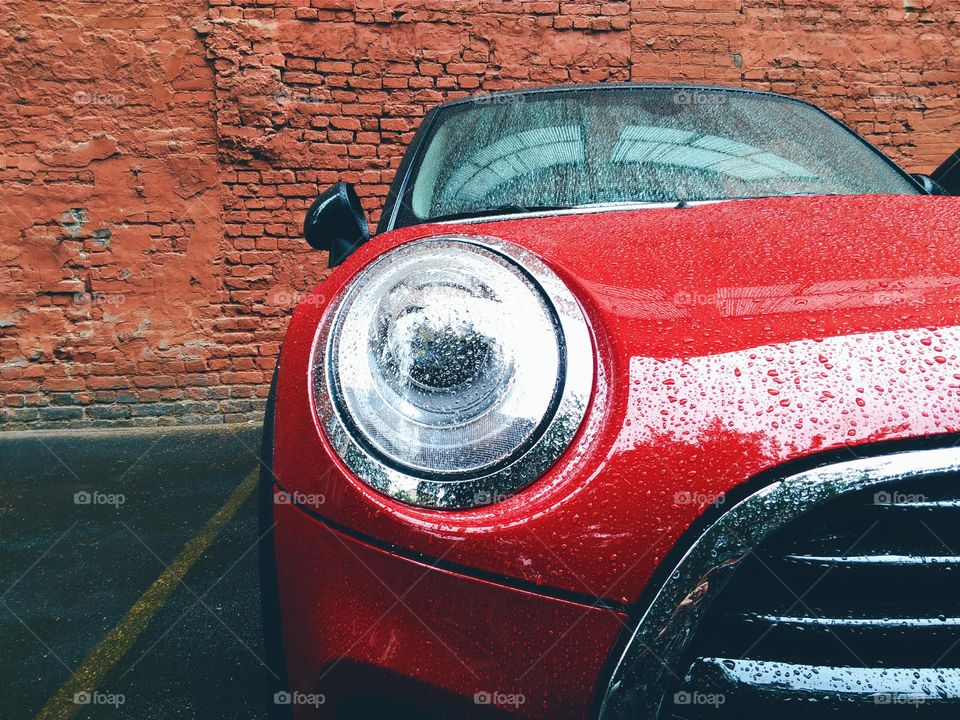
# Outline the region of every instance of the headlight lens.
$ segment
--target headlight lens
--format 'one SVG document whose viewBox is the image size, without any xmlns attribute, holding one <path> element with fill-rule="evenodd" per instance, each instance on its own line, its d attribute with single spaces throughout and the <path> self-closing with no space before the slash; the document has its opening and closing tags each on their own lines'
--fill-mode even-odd
<svg viewBox="0 0 960 720">
<path fill-rule="evenodd" d="M 521 487 L 543 472 L 565 450 L 582 419 L 594 376 L 589 334 L 578 304 L 559 278 L 531 254 L 495 239 L 443 237 L 418 241 L 390 251 L 357 276 L 319 331 L 315 371 L 317 408 L 340 458 L 364 481 L 404 502 L 435 507 L 468 507 L 488 503 Z"/>
</svg>

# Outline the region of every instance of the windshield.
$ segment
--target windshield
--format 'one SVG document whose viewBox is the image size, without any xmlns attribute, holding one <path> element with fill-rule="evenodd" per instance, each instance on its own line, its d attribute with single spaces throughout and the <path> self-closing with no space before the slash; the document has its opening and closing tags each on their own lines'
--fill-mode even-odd
<svg viewBox="0 0 960 720">
<path fill-rule="evenodd" d="M 895 166 L 850 131 L 812 106 L 780 96 L 713 89 L 612 87 L 484 97 L 440 109 L 410 172 L 397 215 L 398 226 L 440 219 L 505 212 L 611 203 L 654 203 L 815 194 L 918 194 L 916 186 Z"/>
</svg>

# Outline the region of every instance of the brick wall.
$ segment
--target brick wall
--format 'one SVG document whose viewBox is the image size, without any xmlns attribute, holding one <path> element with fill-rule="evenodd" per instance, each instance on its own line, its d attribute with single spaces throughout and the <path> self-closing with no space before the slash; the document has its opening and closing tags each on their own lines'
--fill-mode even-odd
<svg viewBox="0 0 960 720">
<path fill-rule="evenodd" d="M 953 0 L 660 0 L 652 2 L 385 0 L 122 0 L 114 2 L 7 0 L 0 9 L 0 68 L 4 77 L 0 107 L 0 421 L 6 429 L 49 426 L 243 421 L 258 418 L 286 320 L 297 300 L 325 275 L 324 257 L 308 251 L 298 234 L 303 211 L 318 191 L 339 178 L 355 183 L 374 219 L 402 152 L 424 112 L 442 100 L 474 92 L 570 81 L 684 80 L 752 86 L 810 98 L 861 132 L 911 170 L 928 172 L 960 144 L 960 6 Z"/>
</svg>

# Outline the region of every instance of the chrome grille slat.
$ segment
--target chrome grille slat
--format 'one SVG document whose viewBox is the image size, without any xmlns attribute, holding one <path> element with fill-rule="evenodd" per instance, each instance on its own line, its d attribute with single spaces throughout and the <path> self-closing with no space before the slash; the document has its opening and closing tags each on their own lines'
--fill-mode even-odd
<svg viewBox="0 0 960 720">
<path fill-rule="evenodd" d="M 960 500 L 956 499 L 948 500 L 926 501 L 904 502 L 893 502 L 888 505 L 884 505 L 881 507 L 889 507 L 896 510 L 922 510 L 927 511 L 931 510 L 935 511 L 940 510 L 960 510 Z"/>
<path fill-rule="evenodd" d="M 843 618 L 763 615 L 753 613 L 742 615 L 743 620 L 773 624 L 803 626 L 820 626 L 828 628 L 849 627 L 859 627 L 873 629 L 881 629 L 956 628 L 960 628 L 960 617 L 926 618 L 859 618 L 853 617 Z"/>
<path fill-rule="evenodd" d="M 872 706 L 897 703 L 914 706 L 927 705 L 960 707 L 960 668 L 899 668 L 869 669 L 849 667 L 832 667 L 711 657 L 697 659 L 684 679 L 685 687 L 698 688 L 697 692 L 720 694 L 731 699 L 736 695 L 741 705 L 744 700 L 830 704 L 853 703 Z"/>
<path fill-rule="evenodd" d="M 850 555 L 832 556 L 790 554 L 783 557 L 789 561 L 826 566 L 849 565 L 869 566 L 948 565 L 955 566 L 960 564 L 960 556 L 938 556 L 895 554 L 873 555 Z"/>
</svg>

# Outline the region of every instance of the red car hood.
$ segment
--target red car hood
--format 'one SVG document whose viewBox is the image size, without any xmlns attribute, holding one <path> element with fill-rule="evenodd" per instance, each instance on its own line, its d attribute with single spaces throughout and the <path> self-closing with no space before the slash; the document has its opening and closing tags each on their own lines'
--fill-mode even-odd
<svg viewBox="0 0 960 720">
<path fill-rule="evenodd" d="M 791 198 L 725 202 L 679 210 L 635 210 L 457 226 L 459 232 L 495 235 L 534 250 L 563 273 L 608 325 L 617 356 L 683 357 L 712 355 L 755 345 L 880 330 L 956 323 L 960 291 L 960 199 L 906 196 Z"/>
<path fill-rule="evenodd" d="M 849 459 L 870 443 L 960 432 L 960 198 L 886 196 L 793 198 L 725 202 L 682 209 L 650 209 L 405 228 L 375 238 L 332 275 L 295 314 L 284 349 L 278 394 L 276 472 L 287 489 L 326 496 L 320 514 L 336 523 L 408 551 L 564 593 L 634 602 L 664 555 L 703 510 L 763 471 L 822 452 Z M 594 331 L 599 364 L 593 403 L 577 439 L 555 468 L 516 497 L 488 508 L 466 512 L 442 512 L 404 507 L 362 485 L 331 455 L 310 403 L 308 355 L 324 306 L 360 268 L 390 246 L 439 233 L 496 236 L 535 251 L 562 276 L 581 301 Z"/>
</svg>

